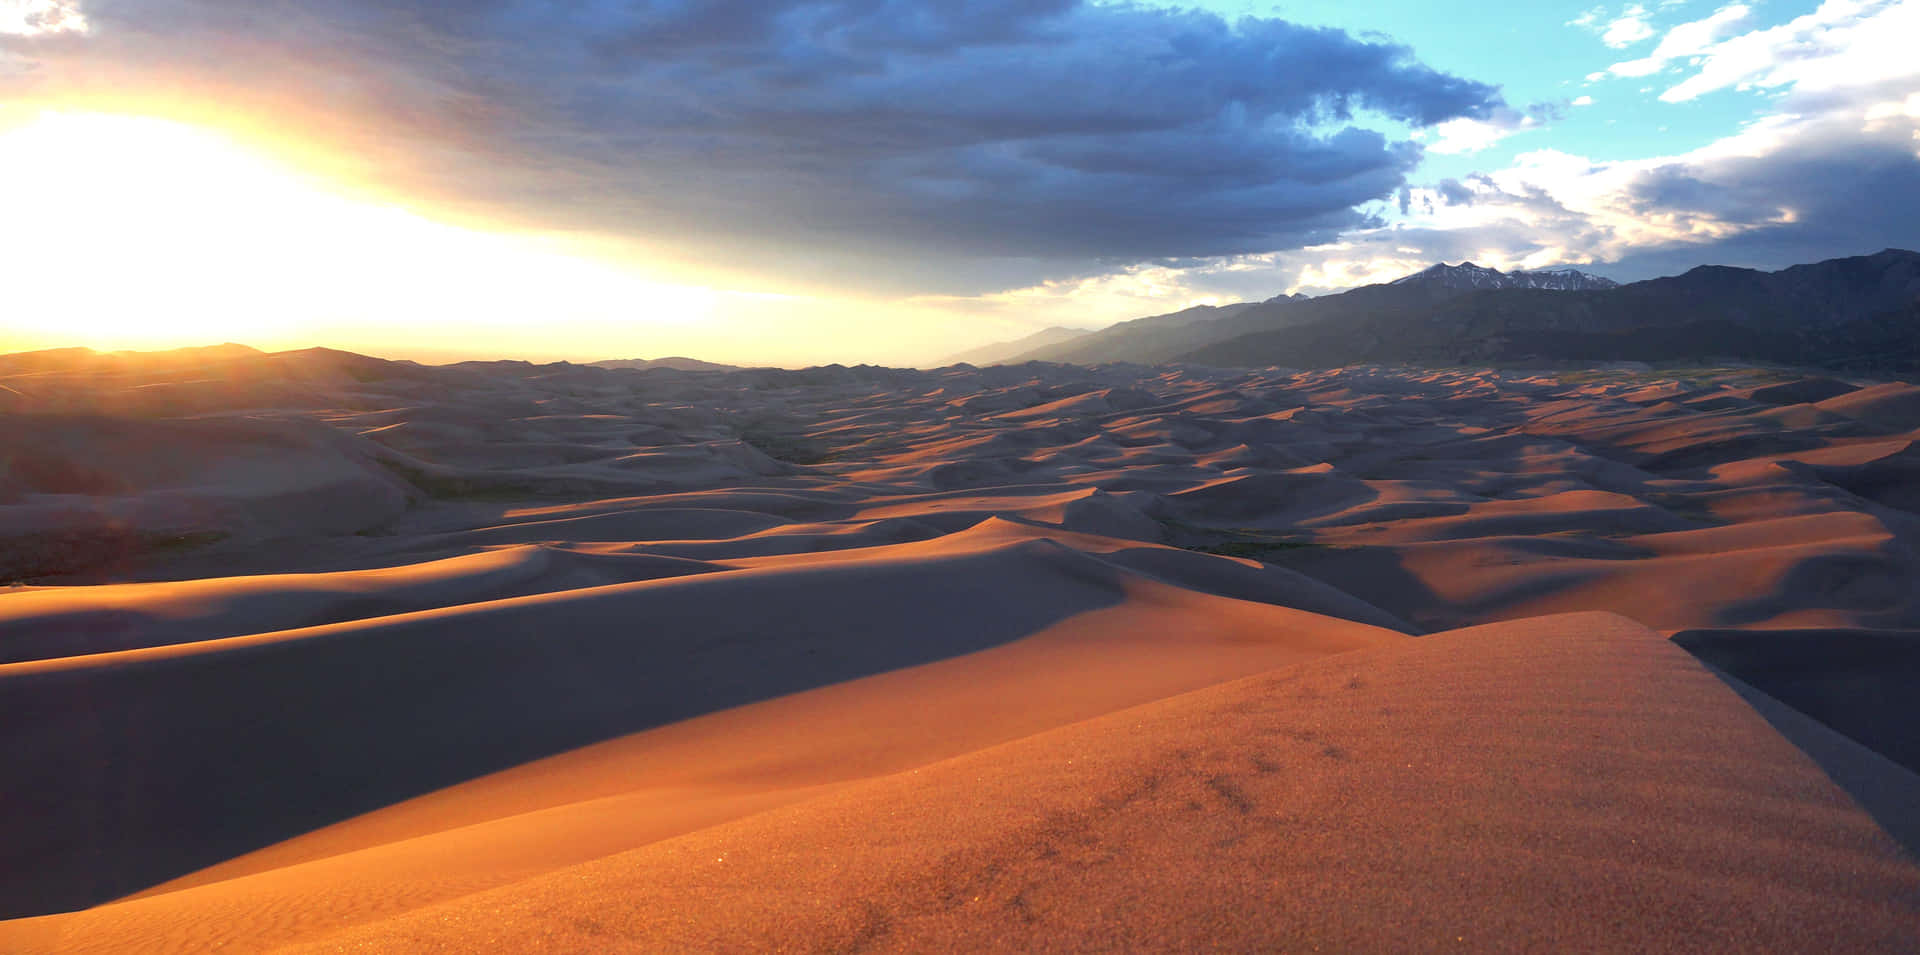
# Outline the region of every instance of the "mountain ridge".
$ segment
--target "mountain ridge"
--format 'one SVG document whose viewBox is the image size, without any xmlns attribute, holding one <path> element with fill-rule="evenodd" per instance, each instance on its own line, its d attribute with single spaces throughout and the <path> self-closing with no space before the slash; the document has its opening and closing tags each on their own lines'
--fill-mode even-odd
<svg viewBox="0 0 1920 955">
<path fill-rule="evenodd" d="M 1009 363 L 1035 360 L 1076 364 L 1112 362 L 1314 366 L 1375 362 L 1442 364 L 1485 362 L 1687 359 L 1721 357 L 1854 368 L 1902 370 L 1920 366 L 1920 329 L 1909 315 L 1920 314 L 1920 253 L 1890 248 L 1871 254 L 1798 265 L 1772 272 L 1718 265 L 1700 265 L 1680 275 L 1591 288 L 1459 287 L 1450 278 L 1496 271 L 1443 264 L 1398 280 L 1305 300 L 1284 297 L 1138 319 L 1016 356 Z"/>
<path fill-rule="evenodd" d="M 1286 321 L 1296 306 L 1311 306 L 1304 316 L 1326 306 L 1314 305 L 1372 289 L 1400 290 L 1372 294 L 1412 298 L 1415 304 L 1430 304 L 1432 300 L 1487 286 L 1486 282 L 1497 281 L 1501 287 L 1572 288 L 1574 283 L 1562 278 L 1549 278 L 1569 272 L 1579 276 L 1582 287 L 1611 287 L 1611 280 L 1570 269 L 1548 269 L 1531 272 L 1502 273 L 1467 263 L 1455 267 L 1441 263 L 1397 280 L 1317 297 L 1285 292 L 1259 302 L 1195 306 L 1175 312 L 1123 321 L 1074 339 L 1036 348 L 1002 360 L 1008 364 L 1034 360 L 1083 364 L 1109 361 L 1166 362 L 1193 348 L 1268 328 L 1273 324 Z M 1224 319 L 1233 319 L 1232 323 L 1199 325 Z M 1186 339 L 1177 329 L 1185 328 L 1194 334 Z"/>
<path fill-rule="evenodd" d="M 939 362 L 937 366 L 944 367 L 959 364 L 988 365 L 1000 363 L 1005 360 L 1035 349 L 1063 343 L 1091 333 L 1089 329 L 1080 329 L 1063 326 L 1051 326 L 1021 338 L 988 344 L 952 354 Z"/>
<path fill-rule="evenodd" d="M 1558 290 L 1589 290 L 1618 287 L 1618 282 L 1569 267 L 1516 271 L 1506 273 L 1467 261 L 1458 266 L 1450 266 L 1443 262 L 1416 273 L 1385 283 L 1391 285 L 1436 284 L 1451 288 L 1468 289 L 1497 288 L 1528 288 Z"/>
<path fill-rule="evenodd" d="M 1424 308 L 1378 308 L 1346 292 L 1346 302 L 1310 317 L 1203 343 L 1168 360 L 1232 366 L 1275 364 L 1315 366 L 1376 362 L 1434 364 L 1639 360 L 1644 361 L 1762 361 L 1864 371 L 1907 371 L 1920 367 L 1920 253 L 1892 248 L 1870 255 L 1834 259 L 1771 271 L 1702 265 L 1683 274 L 1594 290 L 1486 289 L 1457 294 Z"/>
</svg>

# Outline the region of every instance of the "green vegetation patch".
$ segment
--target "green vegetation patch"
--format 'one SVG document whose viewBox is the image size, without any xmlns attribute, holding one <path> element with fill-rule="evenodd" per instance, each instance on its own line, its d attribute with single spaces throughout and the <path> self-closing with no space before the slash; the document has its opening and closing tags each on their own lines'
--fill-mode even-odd
<svg viewBox="0 0 1920 955">
<path fill-rule="evenodd" d="M 1169 542 L 1178 547 L 1196 552 L 1266 561 L 1274 555 L 1306 549 L 1329 548 L 1333 546 L 1301 538 L 1282 535 L 1251 528 L 1224 528 L 1195 525 L 1173 520 L 1163 520 L 1162 524 L 1169 529 Z"/>
<path fill-rule="evenodd" d="M 739 429 L 738 434 L 740 440 L 774 459 L 795 465 L 811 465 L 827 463 L 838 459 L 840 453 L 824 444 L 803 434 L 749 427 Z"/>
<path fill-rule="evenodd" d="M 1199 552 L 1239 558 L 1248 558 L 1264 561 L 1271 555 L 1289 551 L 1326 546 L 1310 541 L 1279 539 L 1266 540 L 1231 540 L 1213 544 L 1194 545 L 1185 548 Z"/>
</svg>

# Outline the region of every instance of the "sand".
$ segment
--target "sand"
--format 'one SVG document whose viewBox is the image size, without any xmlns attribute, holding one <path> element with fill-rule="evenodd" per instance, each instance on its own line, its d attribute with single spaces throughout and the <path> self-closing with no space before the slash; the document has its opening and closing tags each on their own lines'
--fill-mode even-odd
<svg viewBox="0 0 1920 955">
<path fill-rule="evenodd" d="M 1116 713 L 321 940 L 313 951 L 381 951 L 392 945 L 447 950 L 502 946 L 516 950 L 1191 949 L 1385 951 L 1442 949 L 1679 951 L 1896 950 L 1911 943 L 1920 895 L 1915 869 L 1806 758 L 1687 655 L 1622 617 L 1576 614 L 1473 629 L 1288 668 Z"/>
<path fill-rule="evenodd" d="M 1917 643 L 1912 386 L 1739 370 L 1569 372 L 1027 367 L 700 372 L 487 362 L 432 368 L 322 350 L 268 355 L 237 346 L 139 357 L 66 351 L 2 357 L 0 588 L 0 951 L 1074 949 L 1912 950 L 1920 941 L 1911 709 Z"/>
</svg>

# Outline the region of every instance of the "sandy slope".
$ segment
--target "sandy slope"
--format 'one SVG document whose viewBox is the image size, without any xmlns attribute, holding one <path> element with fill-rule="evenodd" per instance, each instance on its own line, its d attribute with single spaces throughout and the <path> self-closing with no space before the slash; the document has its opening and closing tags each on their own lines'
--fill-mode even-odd
<svg viewBox="0 0 1920 955">
<path fill-rule="evenodd" d="M 249 950 L 289 943 L 395 948 L 816 947 L 1408 947 L 1912 949 L 1916 871 L 1887 835 L 1920 849 L 1903 802 L 1920 608 L 1913 387 L 1735 370 L 1573 373 L 1020 368 L 649 371 L 501 362 L 430 368 L 320 350 L 270 355 L 231 347 L 148 357 L 62 352 L 0 358 L 0 579 L 0 746 L 0 950 Z M 1724 668 L 1752 705 L 1642 623 Z"/>
<path fill-rule="evenodd" d="M 113 894 L 424 791 L 614 735 L 834 682 L 1056 633 L 1110 635 L 1117 648 L 1088 647 L 1101 658 L 1084 678 L 1097 685 L 1059 695 L 1071 716 L 1076 692 L 1129 702 L 1219 676 L 1394 635 L 1266 604 L 1250 604 L 1167 586 L 1014 525 L 988 526 L 921 544 L 829 554 L 761 568 L 497 600 L 354 622 L 161 647 L 0 666 L 0 705 L 23 759 L 9 785 L 11 814 L 3 823 L 11 895 L 57 906 L 104 890 Z M 981 687 L 1022 720 L 1049 712 L 988 684 Z M 1117 654 L 1140 635 L 1157 635 L 1165 645 L 1127 663 Z M 120 751 L 125 755 L 83 771 L 63 755 Z"/>
<path fill-rule="evenodd" d="M 1117 604 L 1070 617 L 1009 645 L 724 711 L 542 760 L 373 813 L 162 886 L 148 899 L 95 910 L 66 925 L 66 944 L 95 944 L 109 951 L 159 934 L 191 947 L 222 942 L 253 946 L 306 935 L 611 853 L 867 776 L 893 772 L 1116 709 L 1303 659 L 1406 637 L 1276 607 L 1209 597 L 1115 574 Z M 864 622 L 852 611 L 837 622 L 851 632 Z M 316 771 L 310 756 L 289 769 L 304 775 Z M 502 678 L 531 679 L 523 668 Z M 725 615 L 714 607 L 711 627 Z"/>
<path fill-rule="evenodd" d="M 1305 664 L 1109 715 L 322 940 L 316 951 L 776 949 L 1410 949 L 1799 950 L 1900 951 L 1910 946 L 1920 912 L 1920 873 L 1809 761 L 1686 654 L 1621 617 L 1577 615 L 1486 627 Z"/>
</svg>

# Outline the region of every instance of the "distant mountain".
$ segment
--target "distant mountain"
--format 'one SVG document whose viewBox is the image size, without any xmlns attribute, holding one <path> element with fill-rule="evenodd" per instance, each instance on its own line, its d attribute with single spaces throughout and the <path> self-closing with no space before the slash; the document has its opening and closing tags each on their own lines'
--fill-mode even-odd
<svg viewBox="0 0 1920 955">
<path fill-rule="evenodd" d="M 1674 360 L 1720 357 L 1862 369 L 1909 369 L 1920 365 L 1920 327 L 1901 317 L 1920 308 L 1920 254 L 1891 249 L 1873 255 L 1838 259 L 1771 272 L 1705 265 L 1682 275 L 1622 285 L 1572 268 L 1504 273 L 1474 265 L 1439 265 L 1399 280 L 1314 298 L 1282 295 L 1259 303 L 1198 307 L 1126 322 L 1016 355 L 1007 364 L 1034 360 L 1077 364 L 1193 362 L 1229 366 L 1321 366 L 1368 362 L 1459 363 L 1608 360 Z"/>
<path fill-rule="evenodd" d="M 1257 316 L 1259 327 L 1243 326 L 1237 336 L 1200 338 L 1171 360 L 1227 366 L 1321 366 L 1367 363 L 1463 364 L 1622 360 L 1679 361 L 1727 359 L 1774 362 L 1857 370 L 1910 372 L 1920 368 L 1920 253 L 1891 249 L 1872 255 L 1838 259 L 1771 272 L 1705 265 L 1681 275 L 1605 288 L 1561 291 L 1507 287 L 1458 290 L 1436 283 L 1370 286 Z"/>
<path fill-rule="evenodd" d="M 1325 303 L 1360 293 L 1371 307 L 1394 309 L 1429 307 L 1441 299 L 1483 287 L 1516 288 L 1607 288 L 1616 285 L 1611 280 L 1570 269 L 1504 273 L 1467 263 L 1457 267 L 1440 265 L 1390 283 L 1317 298 L 1299 293 L 1278 295 L 1265 301 L 1217 306 L 1196 306 L 1181 311 L 1122 322 L 1075 338 L 1022 352 L 1001 361 L 1008 364 L 1031 361 L 1091 364 L 1110 362 L 1157 363 L 1171 361 L 1200 347 L 1308 319 L 1329 307 Z"/>
<path fill-rule="evenodd" d="M 11 373 L 92 370 L 131 365 L 149 369 L 172 367 L 188 368 L 258 357 L 267 354 L 249 346 L 233 343 L 209 346 L 196 346 L 154 351 L 101 351 L 79 346 L 13 353 L 0 356 L 0 372 Z"/>
<path fill-rule="evenodd" d="M 1015 340 L 1005 341 L 979 347 L 953 355 L 941 360 L 938 365 L 943 367 L 962 363 L 980 366 L 1000 364 L 1028 352 L 1069 341 L 1090 333 L 1086 330 L 1057 326 L 1053 326 Z"/>
<path fill-rule="evenodd" d="M 1223 306 L 1200 305 L 1176 312 L 1125 321 L 1073 339 L 1023 352 L 1003 362 L 1009 364 L 1030 361 L 1094 364 L 1106 362 L 1139 362 L 1150 363 L 1167 360 L 1204 342 L 1213 341 L 1213 330 L 1220 327 L 1223 321 L 1275 304 L 1285 304 L 1298 300 L 1288 296 L 1280 296 L 1265 303 L 1240 303 Z"/>
<path fill-rule="evenodd" d="M 1569 268 L 1561 268 L 1503 273 L 1496 269 L 1478 266 L 1470 261 L 1458 266 L 1451 266 L 1441 263 L 1417 273 L 1387 283 L 1400 286 L 1422 284 L 1461 290 L 1512 288 L 1558 290 L 1590 290 L 1614 288 L 1619 284 L 1606 278 Z"/>
<path fill-rule="evenodd" d="M 588 363 L 593 367 L 612 369 L 631 369 L 644 370 L 660 368 L 684 371 L 717 372 L 738 370 L 739 366 L 715 363 L 684 357 L 673 356 L 656 359 L 629 359 L 605 360 Z"/>
<path fill-rule="evenodd" d="M 1567 290 L 1592 290 L 1616 287 L 1612 280 L 1567 268 L 1506 273 L 1466 263 L 1460 266 L 1439 265 L 1389 283 L 1316 298 L 1301 294 L 1281 294 L 1263 302 L 1194 307 L 1177 312 L 1127 321 L 1065 341 L 1037 347 L 1003 359 L 1002 363 L 1041 361 L 1083 364 L 1111 362 L 1157 363 L 1170 361 L 1203 347 L 1249 334 L 1312 319 L 1323 312 L 1364 303 L 1370 309 L 1400 310 L 1428 308 L 1449 297 L 1480 289 L 1499 288 Z M 1342 300 L 1341 307 L 1324 304 Z"/>
</svg>

